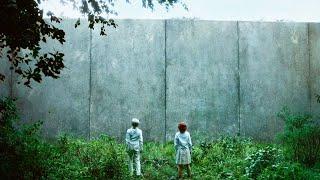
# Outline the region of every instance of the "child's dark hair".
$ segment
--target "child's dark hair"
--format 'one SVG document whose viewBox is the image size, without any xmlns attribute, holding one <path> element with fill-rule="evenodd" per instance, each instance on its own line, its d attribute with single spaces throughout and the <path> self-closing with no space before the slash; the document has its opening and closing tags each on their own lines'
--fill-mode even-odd
<svg viewBox="0 0 320 180">
<path fill-rule="evenodd" d="M 138 127 L 139 123 L 133 122 L 132 123 L 133 128 L 134 127 Z"/>
<path fill-rule="evenodd" d="M 178 128 L 180 132 L 180 133 L 184 133 L 187 129 L 187 126 L 185 122 L 181 122 L 178 124 Z"/>
</svg>

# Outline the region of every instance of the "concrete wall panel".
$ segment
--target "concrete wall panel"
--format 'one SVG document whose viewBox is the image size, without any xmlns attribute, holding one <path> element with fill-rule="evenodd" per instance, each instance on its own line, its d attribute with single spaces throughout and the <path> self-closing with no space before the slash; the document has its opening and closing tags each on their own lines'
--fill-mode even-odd
<svg viewBox="0 0 320 180">
<path fill-rule="evenodd" d="M 239 22 L 239 29 L 240 79 L 240 106 L 241 128 L 241 134 L 261 140 L 272 140 L 275 134 L 279 132 L 282 128 L 283 122 L 276 117 L 277 112 L 279 112 L 283 106 L 287 106 L 295 112 L 308 112 L 310 107 L 308 82 L 309 72 L 308 38 L 307 23 L 263 23 Z"/>
<path fill-rule="evenodd" d="M 237 133 L 238 129 L 238 108 L 237 73 L 238 64 L 237 53 L 237 22 L 231 22 L 195 21 L 168 20 L 166 26 L 167 30 L 166 34 L 167 68 L 166 73 L 167 93 L 167 140 L 173 139 L 174 135 L 177 130 L 177 125 L 179 121 L 184 120 L 189 124 L 189 130 L 194 136 L 209 137 L 216 137 L 219 135 L 233 135 Z"/>
<path fill-rule="evenodd" d="M 32 90 L 22 85 L 14 84 L 14 96 L 18 98 L 18 107 L 20 108 L 23 119 L 26 122 L 30 121 L 43 120 L 44 124 L 43 130 L 45 136 L 52 137 L 64 132 L 67 133 L 82 137 L 88 137 L 89 133 L 89 126 L 88 122 L 89 116 L 89 66 L 89 56 L 90 32 L 86 23 L 74 30 L 74 26 L 75 20 L 65 20 L 58 26 L 65 30 L 66 34 L 66 42 L 62 47 L 59 43 L 51 42 L 43 45 L 43 50 L 59 50 L 65 53 L 65 63 L 66 67 L 63 71 L 60 79 L 56 80 L 49 78 L 44 78 L 44 80 L 41 84 L 33 83 L 32 86 Z"/>
<path fill-rule="evenodd" d="M 0 73 L 4 75 L 5 77 L 5 81 L 1 82 L 0 80 L 0 98 L 9 97 L 11 93 L 10 94 L 11 88 L 11 73 L 9 67 L 9 60 L 8 62 L 7 58 L 0 58 L 0 65 L 1 63 L 0 69 Z"/>
<path fill-rule="evenodd" d="M 309 24 L 309 38 L 310 58 L 310 75 L 311 105 L 311 110 L 314 116 L 315 115 L 319 120 L 320 112 L 320 105 L 317 101 L 315 95 L 316 94 L 320 95 L 320 24 L 318 23 L 313 23 Z"/>
<path fill-rule="evenodd" d="M 314 97 L 315 92 L 320 94 L 319 70 L 320 66 L 319 54 L 320 42 L 320 24 L 292 23 L 228 22 L 183 20 L 116 20 L 119 25 L 118 29 L 108 28 L 108 37 L 102 37 L 98 34 L 100 29 L 97 25 L 91 35 L 86 23 L 74 30 L 75 20 L 66 20 L 60 25 L 66 32 L 66 42 L 64 46 L 51 42 L 43 46 L 47 50 L 60 50 L 64 52 L 66 67 L 57 81 L 46 77 L 42 84 L 33 83 L 33 89 L 29 89 L 21 85 L 13 84 L 13 95 L 18 98 L 18 104 L 24 121 L 44 120 L 44 135 L 51 137 L 63 132 L 85 137 L 94 137 L 103 133 L 123 139 L 126 130 L 130 125 L 131 118 L 135 117 L 141 119 L 141 127 L 147 140 L 163 141 L 172 139 L 180 119 L 188 122 L 192 136 L 213 137 L 220 135 L 233 135 L 237 133 L 260 140 L 270 140 L 283 128 L 283 122 L 275 116 L 283 106 L 288 106 L 295 112 L 306 112 L 310 111 L 319 116 L 319 106 Z M 0 86 L 0 96 L 10 95 L 10 83 Z M 0 72 L 10 73 L 8 68 L 1 66 Z M 13 81 L 18 81 L 14 76 Z"/>
<path fill-rule="evenodd" d="M 109 37 L 99 37 L 99 28 L 93 32 L 92 59 L 92 90 L 91 113 L 91 133 L 93 137 L 103 133 L 123 139 L 127 128 L 131 127 L 131 119 L 135 117 L 140 119 L 145 138 L 160 141 L 164 141 L 165 128 L 164 105 L 165 101 L 164 96 L 164 90 L 165 68 L 164 64 L 165 60 L 164 27 L 164 21 L 156 20 L 150 20 L 146 21 L 140 20 L 117 20 L 118 27 L 116 29 L 108 28 Z"/>
</svg>

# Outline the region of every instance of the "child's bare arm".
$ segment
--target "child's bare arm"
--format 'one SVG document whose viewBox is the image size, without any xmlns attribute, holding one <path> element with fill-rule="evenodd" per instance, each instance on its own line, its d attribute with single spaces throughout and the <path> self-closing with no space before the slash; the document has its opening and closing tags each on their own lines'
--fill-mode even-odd
<svg viewBox="0 0 320 180">
<path fill-rule="evenodd" d="M 187 139 L 189 139 L 188 143 L 190 151 L 191 149 L 192 151 L 192 142 L 190 134 L 189 133 L 189 138 Z"/>
<path fill-rule="evenodd" d="M 130 140 L 130 135 L 128 131 L 126 133 L 126 137 L 125 138 L 126 144 L 128 144 Z"/>
<path fill-rule="evenodd" d="M 178 138 L 176 134 L 174 140 L 174 145 L 176 151 L 178 148 Z"/>
<path fill-rule="evenodd" d="M 143 139 L 142 130 L 141 132 L 139 140 L 140 150 L 141 152 L 143 149 Z"/>
</svg>

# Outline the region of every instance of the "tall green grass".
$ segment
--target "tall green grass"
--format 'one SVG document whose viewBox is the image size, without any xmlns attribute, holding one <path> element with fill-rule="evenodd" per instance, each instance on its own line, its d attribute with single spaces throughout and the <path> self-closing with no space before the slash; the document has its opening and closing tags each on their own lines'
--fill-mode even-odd
<svg viewBox="0 0 320 180">
<path fill-rule="evenodd" d="M 54 140 L 49 142 L 42 139 L 39 133 L 41 126 L 40 122 L 32 125 L 18 126 L 19 118 L 16 112 L 16 108 L 13 101 L 9 99 L 4 99 L 0 101 L 1 118 L 0 125 L 0 175 L 1 179 L 152 179 L 159 180 L 176 178 L 177 171 L 175 163 L 175 150 L 172 142 L 164 143 L 146 142 L 144 146 L 144 150 L 141 155 L 141 159 L 143 178 L 129 177 L 127 166 L 127 156 L 124 144 L 104 135 L 92 140 L 81 139 L 63 135 Z M 320 167 L 319 162 L 315 162 L 313 167 L 306 166 L 301 162 L 294 159 L 285 153 L 287 147 L 280 144 L 262 144 L 256 143 L 249 139 L 238 137 L 222 137 L 215 140 L 196 143 L 192 152 L 192 166 L 193 179 L 287 179 L 320 179 Z"/>
</svg>

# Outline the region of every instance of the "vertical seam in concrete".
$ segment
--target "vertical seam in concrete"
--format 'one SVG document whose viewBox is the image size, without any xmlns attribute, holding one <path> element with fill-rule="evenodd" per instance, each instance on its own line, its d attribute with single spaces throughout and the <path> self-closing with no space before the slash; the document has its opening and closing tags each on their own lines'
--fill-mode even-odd
<svg viewBox="0 0 320 180">
<path fill-rule="evenodd" d="M 312 109 L 311 105 L 312 107 L 312 94 L 311 77 L 312 79 L 311 74 L 311 51 L 310 34 L 310 23 L 307 23 L 307 42 L 308 64 L 308 71 L 309 69 L 308 76 L 308 81 L 307 79 L 309 94 L 309 113 L 311 114 Z"/>
<path fill-rule="evenodd" d="M 240 48 L 239 39 L 240 39 L 239 34 L 239 22 L 238 20 L 236 24 L 237 32 L 237 88 L 238 104 L 238 108 L 237 106 L 238 114 L 238 130 L 237 135 L 241 136 L 240 135 L 241 131 L 241 120 L 240 105 L 241 105 L 240 102 L 240 54 L 239 50 L 240 52 Z"/>
<path fill-rule="evenodd" d="M 10 95 L 9 95 L 12 100 L 14 98 L 13 95 L 14 97 L 13 92 L 13 71 L 14 70 L 10 69 L 10 76 L 9 89 Z"/>
<path fill-rule="evenodd" d="M 91 105 L 92 89 L 92 31 L 90 28 L 89 37 L 89 105 L 88 109 L 89 113 L 88 120 L 89 132 L 88 136 L 89 134 L 89 139 L 91 139 Z"/>
<path fill-rule="evenodd" d="M 165 100 L 164 105 L 165 110 L 164 114 L 165 126 L 164 140 L 166 143 L 167 139 L 167 50 L 166 52 L 167 46 L 167 20 L 164 20 L 164 97 L 165 95 L 164 102 Z"/>
</svg>

